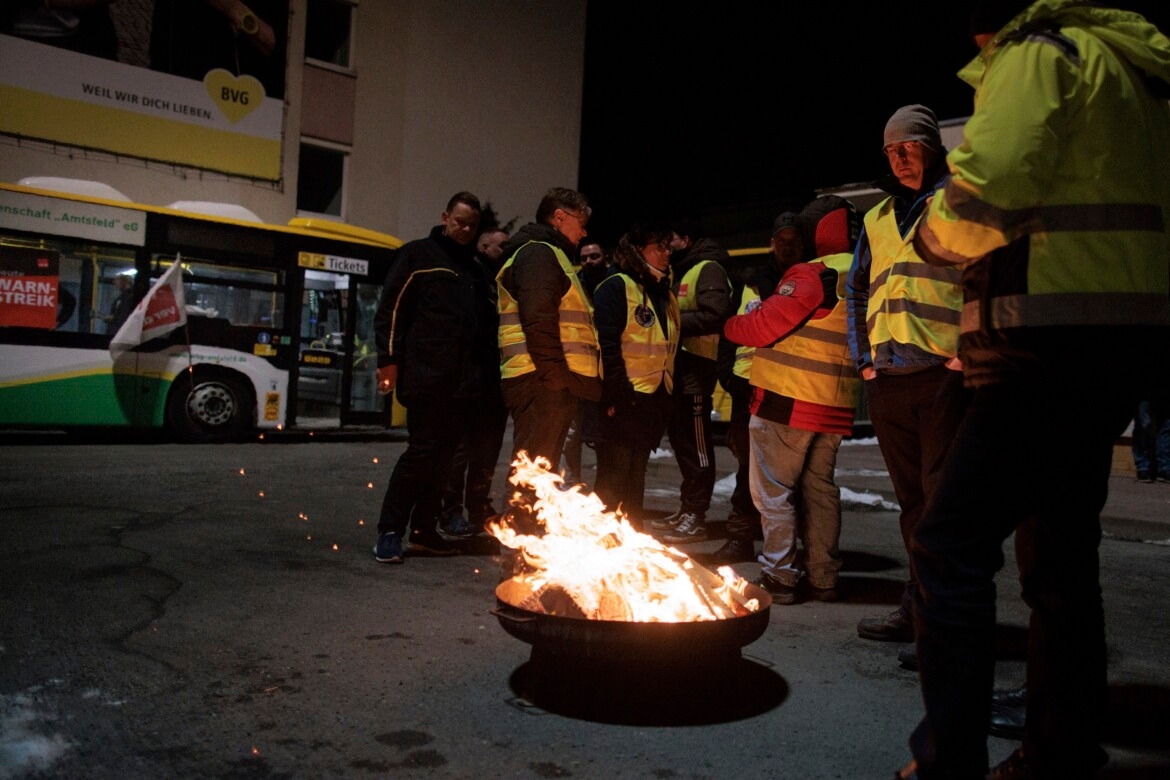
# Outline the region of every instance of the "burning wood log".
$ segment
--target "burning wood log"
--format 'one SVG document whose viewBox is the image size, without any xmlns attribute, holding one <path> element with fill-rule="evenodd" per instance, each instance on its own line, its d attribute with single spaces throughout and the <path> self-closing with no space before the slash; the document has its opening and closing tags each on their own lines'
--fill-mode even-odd
<svg viewBox="0 0 1170 780">
<path fill-rule="evenodd" d="M 505 588 L 508 603 L 533 612 L 608 621 L 681 622 L 734 618 L 759 611 L 759 602 L 744 595 L 746 584 L 729 566 L 716 573 L 704 568 L 684 554 L 633 528 L 624 517 L 607 511 L 599 498 L 576 488 L 561 490 L 560 476 L 549 471 L 547 462 L 531 462 L 522 453 L 515 463 L 511 481 L 522 489 L 517 493 L 533 499 L 523 513 L 506 513 L 488 529 L 507 548 L 518 550 L 526 570 L 513 578 L 519 585 Z M 508 522 L 511 514 L 527 517 L 530 523 Z"/>
</svg>

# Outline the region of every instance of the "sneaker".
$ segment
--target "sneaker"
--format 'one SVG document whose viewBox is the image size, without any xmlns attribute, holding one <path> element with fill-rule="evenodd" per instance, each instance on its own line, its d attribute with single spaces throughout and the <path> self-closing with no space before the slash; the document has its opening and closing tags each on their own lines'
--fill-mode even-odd
<svg viewBox="0 0 1170 780">
<path fill-rule="evenodd" d="M 662 540 L 669 543 L 692 543 L 706 541 L 708 536 L 704 518 L 696 513 L 687 512 L 682 514 L 679 523 L 670 531 L 662 535 Z"/>
<path fill-rule="evenodd" d="M 753 540 L 735 539 L 728 539 L 721 547 L 712 554 L 710 560 L 713 565 L 728 565 L 755 560 L 755 549 Z"/>
<path fill-rule="evenodd" d="M 1160 472 L 1155 479 L 1159 482 L 1170 483 L 1170 472 Z"/>
<path fill-rule="evenodd" d="M 441 536 L 450 541 L 460 541 L 470 539 L 478 533 L 478 529 L 465 517 L 461 513 L 450 517 L 440 519 L 437 530 Z"/>
<path fill-rule="evenodd" d="M 877 641 L 888 641 L 906 643 L 914 642 L 914 631 L 912 621 L 909 615 L 898 609 L 881 618 L 866 618 L 861 620 L 856 628 L 860 637 Z"/>
<path fill-rule="evenodd" d="M 459 554 L 459 550 L 452 545 L 437 532 L 423 533 L 415 529 L 410 536 L 407 551 L 411 556 L 451 556 Z"/>
<path fill-rule="evenodd" d="M 1152 483 L 1156 480 L 1149 472 L 1145 471 L 1139 471 L 1136 478 L 1138 482 L 1147 483 Z"/>
<path fill-rule="evenodd" d="M 382 563 L 395 563 L 399 564 L 403 563 L 403 552 L 401 540 L 395 532 L 386 532 L 379 535 L 377 542 L 373 549 L 375 560 Z"/>
<path fill-rule="evenodd" d="M 795 603 L 797 598 L 797 592 L 796 587 L 786 585 L 772 577 L 766 574 L 761 574 L 753 583 L 753 584 L 766 590 L 772 597 L 773 604 L 791 605 Z"/>
<path fill-rule="evenodd" d="M 649 524 L 652 529 L 657 530 L 672 530 L 680 523 L 682 516 L 682 511 L 681 509 L 668 516 L 651 520 Z"/>
</svg>

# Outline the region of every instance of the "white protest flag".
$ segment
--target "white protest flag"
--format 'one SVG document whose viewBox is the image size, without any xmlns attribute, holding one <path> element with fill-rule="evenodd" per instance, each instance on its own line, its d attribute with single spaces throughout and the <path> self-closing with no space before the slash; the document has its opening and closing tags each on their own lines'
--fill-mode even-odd
<svg viewBox="0 0 1170 780">
<path fill-rule="evenodd" d="M 177 255 L 175 262 L 153 285 L 112 339 L 109 349 L 111 355 L 115 360 L 128 350 L 148 340 L 162 336 L 187 323 L 180 259 Z"/>
</svg>

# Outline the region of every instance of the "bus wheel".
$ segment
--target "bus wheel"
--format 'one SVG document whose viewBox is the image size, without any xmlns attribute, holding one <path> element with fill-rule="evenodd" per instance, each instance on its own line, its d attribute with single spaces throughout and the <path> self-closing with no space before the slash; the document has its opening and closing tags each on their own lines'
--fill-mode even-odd
<svg viewBox="0 0 1170 780">
<path fill-rule="evenodd" d="M 203 376 L 196 375 L 193 383 L 183 374 L 175 380 L 168 398 L 166 413 L 168 427 L 182 440 L 188 442 L 221 442 L 233 440 L 242 433 L 248 422 L 250 403 L 248 390 L 241 381 L 225 375 Z"/>
</svg>

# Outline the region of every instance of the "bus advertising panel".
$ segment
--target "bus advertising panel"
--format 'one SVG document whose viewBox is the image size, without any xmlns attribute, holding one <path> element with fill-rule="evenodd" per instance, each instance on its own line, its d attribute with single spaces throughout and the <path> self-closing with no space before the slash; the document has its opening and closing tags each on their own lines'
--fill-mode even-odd
<svg viewBox="0 0 1170 780">
<path fill-rule="evenodd" d="M 82 12 L 56 11 L 41 2 L 14 1 L 0 11 L 0 127 L 2 133 L 266 180 L 281 179 L 285 53 L 287 49 L 288 0 L 252 0 L 248 5 L 196 1 L 182 2 L 97 3 Z"/>
</svg>

